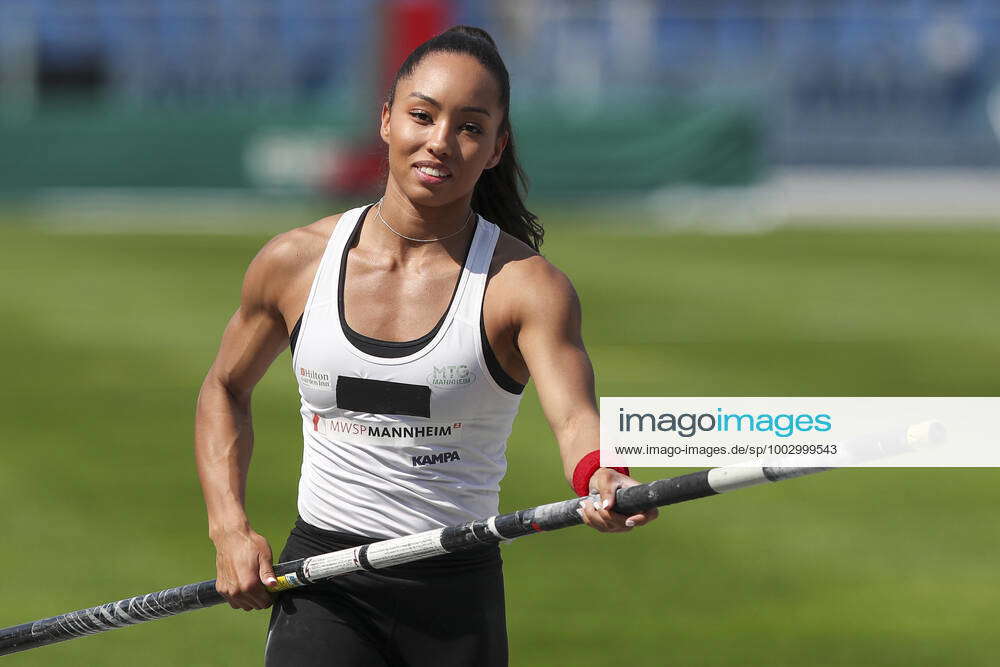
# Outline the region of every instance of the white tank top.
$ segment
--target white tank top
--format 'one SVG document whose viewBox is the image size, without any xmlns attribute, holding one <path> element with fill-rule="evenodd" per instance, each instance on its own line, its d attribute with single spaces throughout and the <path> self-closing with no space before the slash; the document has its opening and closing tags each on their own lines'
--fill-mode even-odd
<svg viewBox="0 0 1000 667">
<path fill-rule="evenodd" d="M 418 351 L 396 358 L 373 356 L 358 348 L 347 336 L 342 301 L 346 256 L 367 206 L 344 213 L 331 236 L 316 273 L 298 331 L 292 361 L 300 392 L 304 450 L 298 496 L 298 512 L 307 522 L 320 528 L 374 537 L 394 537 L 498 514 L 499 483 L 506 470 L 505 446 L 522 396 L 507 384 L 484 339 L 481 318 L 487 276 L 500 229 L 479 216 L 465 263 L 448 309 L 436 331 Z"/>
</svg>

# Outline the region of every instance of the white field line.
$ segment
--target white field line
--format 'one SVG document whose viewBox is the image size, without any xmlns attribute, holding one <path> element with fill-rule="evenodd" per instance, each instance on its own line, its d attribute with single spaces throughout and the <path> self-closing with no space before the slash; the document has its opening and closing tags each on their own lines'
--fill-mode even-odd
<svg viewBox="0 0 1000 667">
<path fill-rule="evenodd" d="M 594 198 L 573 202 L 527 200 L 541 211 L 543 225 L 548 211 L 561 220 L 574 219 L 589 231 L 605 230 L 615 233 L 760 233 L 786 225 L 836 227 L 901 227 L 1000 226 L 1000 169 L 850 169 L 798 168 L 777 170 L 764 182 L 750 187 L 711 188 L 699 186 L 673 186 L 641 196 Z M 261 235 L 278 233 L 363 202 L 329 202 L 315 197 L 236 190 L 200 189 L 97 189 L 77 188 L 40 191 L 25 209 L 30 223 L 56 233 Z"/>
<path fill-rule="evenodd" d="M 749 187 L 711 188 L 687 186 L 665 188 L 645 198 L 646 212 L 659 228 L 670 231 L 699 231 L 713 233 L 756 233 L 787 225 L 846 227 L 941 227 L 979 225 L 1000 225 L 1000 169 L 855 169 L 797 168 L 777 170 L 763 183 Z"/>
<path fill-rule="evenodd" d="M 310 223 L 337 210 L 328 203 L 308 197 L 263 194 L 248 190 L 163 188 L 141 189 L 94 188 L 59 188 L 39 191 L 24 208 L 29 223 L 51 232 L 73 234 L 173 234 L 250 235 L 273 234 Z"/>
</svg>

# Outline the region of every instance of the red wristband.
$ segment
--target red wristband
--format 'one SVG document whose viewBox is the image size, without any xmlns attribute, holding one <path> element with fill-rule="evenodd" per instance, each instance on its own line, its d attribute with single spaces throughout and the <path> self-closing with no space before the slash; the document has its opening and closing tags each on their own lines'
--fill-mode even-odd
<svg viewBox="0 0 1000 667">
<path fill-rule="evenodd" d="M 574 471 L 572 481 L 572 487 L 578 496 L 587 496 L 590 492 L 589 484 L 592 476 L 601 467 L 600 462 L 600 450 L 594 450 L 583 457 L 577 464 Z M 628 467 L 611 467 L 609 468 L 625 475 L 630 475 L 630 471 Z"/>
</svg>

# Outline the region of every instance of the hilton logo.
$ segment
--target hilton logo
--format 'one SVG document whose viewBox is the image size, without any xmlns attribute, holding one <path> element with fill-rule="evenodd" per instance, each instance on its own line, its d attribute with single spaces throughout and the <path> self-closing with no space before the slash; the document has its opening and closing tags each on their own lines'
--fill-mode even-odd
<svg viewBox="0 0 1000 667">
<path fill-rule="evenodd" d="M 332 389 L 331 378 L 330 373 L 311 369 L 303 367 L 299 367 L 299 378 L 301 383 L 305 386 L 326 389 Z"/>
<path fill-rule="evenodd" d="M 428 384 L 438 386 L 457 386 L 468 385 L 475 381 L 476 377 L 469 369 L 467 365 L 463 365 L 434 366 L 433 371 L 427 377 Z"/>
</svg>

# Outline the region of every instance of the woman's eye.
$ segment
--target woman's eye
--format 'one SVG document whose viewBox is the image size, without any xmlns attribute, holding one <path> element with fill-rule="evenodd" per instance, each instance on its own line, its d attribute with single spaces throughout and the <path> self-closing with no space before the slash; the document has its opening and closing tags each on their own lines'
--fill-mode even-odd
<svg viewBox="0 0 1000 667">
<path fill-rule="evenodd" d="M 429 123 L 433 122 L 433 118 L 427 112 L 419 110 L 409 111 L 409 115 L 416 120 L 422 123 Z M 475 124 L 471 123 L 466 123 L 461 126 L 462 130 L 475 134 L 482 134 L 483 132 L 482 128 Z"/>
</svg>

